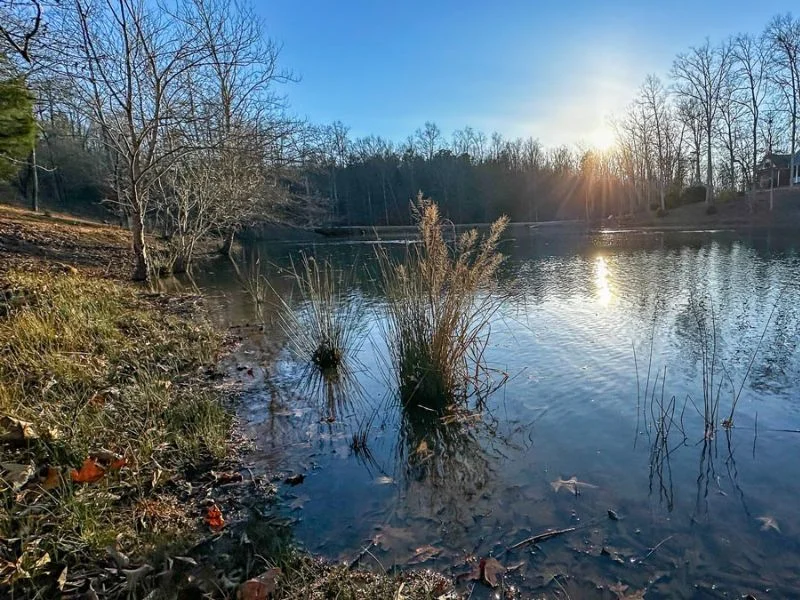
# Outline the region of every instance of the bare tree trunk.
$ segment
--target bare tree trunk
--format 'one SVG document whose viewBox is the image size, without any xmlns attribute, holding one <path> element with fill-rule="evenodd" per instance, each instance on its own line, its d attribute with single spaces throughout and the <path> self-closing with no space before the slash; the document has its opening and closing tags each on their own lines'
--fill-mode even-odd
<svg viewBox="0 0 800 600">
<path fill-rule="evenodd" d="M 228 231 L 227 231 L 221 247 L 219 251 L 221 255 L 227 256 L 232 256 L 233 245 L 236 233 L 235 228 L 232 228 Z"/>
<path fill-rule="evenodd" d="M 713 184 L 713 174 L 712 151 L 711 135 L 708 135 L 707 140 L 707 173 L 706 196 L 706 204 L 710 206 L 714 205 Z"/>
<path fill-rule="evenodd" d="M 132 277 L 134 281 L 147 281 L 149 277 L 148 260 L 144 230 L 144 215 L 138 210 L 132 217 L 131 227 L 133 243 L 133 249 L 135 261 L 134 271 Z"/>
<path fill-rule="evenodd" d="M 30 160 L 32 179 L 31 202 L 31 207 L 34 212 L 38 212 L 39 208 L 39 191 L 38 170 L 36 154 L 36 150 L 35 147 L 31 149 Z"/>
</svg>

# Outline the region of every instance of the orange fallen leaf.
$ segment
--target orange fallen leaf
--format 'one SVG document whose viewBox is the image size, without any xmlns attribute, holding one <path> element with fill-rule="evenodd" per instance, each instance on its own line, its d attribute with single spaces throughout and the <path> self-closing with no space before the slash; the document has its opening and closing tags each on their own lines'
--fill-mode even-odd
<svg viewBox="0 0 800 600">
<path fill-rule="evenodd" d="M 96 462 L 90 458 L 86 458 L 80 470 L 72 469 L 70 474 L 73 481 L 77 483 L 92 483 L 101 479 L 105 475 L 105 470 L 98 466 Z"/>
<path fill-rule="evenodd" d="M 208 507 L 205 519 L 206 522 L 213 531 L 220 531 L 224 526 L 225 522 L 221 511 L 217 505 L 214 504 Z"/>
<path fill-rule="evenodd" d="M 42 474 L 43 478 L 40 484 L 43 489 L 48 490 L 52 490 L 60 486 L 61 482 L 61 474 L 59 469 L 54 467 L 47 467 L 46 473 Z"/>
<path fill-rule="evenodd" d="M 237 600 L 266 600 L 272 596 L 276 590 L 276 578 L 282 571 L 278 568 L 272 568 L 260 575 L 241 584 L 237 591 Z"/>
<path fill-rule="evenodd" d="M 127 465 L 127 460 L 124 456 L 120 458 L 115 460 L 110 463 L 108 468 L 111 470 L 119 470 Z"/>
</svg>

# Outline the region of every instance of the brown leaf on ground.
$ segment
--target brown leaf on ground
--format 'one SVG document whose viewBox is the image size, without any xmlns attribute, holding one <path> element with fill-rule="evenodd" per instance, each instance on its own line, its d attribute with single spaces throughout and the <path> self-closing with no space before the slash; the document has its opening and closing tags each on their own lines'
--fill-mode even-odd
<svg viewBox="0 0 800 600">
<path fill-rule="evenodd" d="M 80 470 L 71 469 L 70 475 L 72 480 L 77 483 L 92 483 L 100 480 L 104 476 L 105 472 L 92 458 L 86 458 Z"/>
<path fill-rule="evenodd" d="M 0 418 L 0 441 L 11 443 L 21 443 L 29 440 L 38 439 L 38 435 L 34 429 L 32 423 L 28 422 L 6 415 Z"/>
<path fill-rule="evenodd" d="M 216 504 L 213 504 L 208 507 L 206 512 L 205 521 L 213 531 L 219 531 L 224 527 L 225 523 L 221 510 Z"/>
<path fill-rule="evenodd" d="M 276 592 L 276 579 L 281 573 L 280 568 L 272 568 L 260 575 L 241 584 L 237 591 L 237 600 L 267 600 Z"/>
<path fill-rule="evenodd" d="M 40 474 L 40 484 L 42 488 L 49 491 L 57 488 L 61 485 L 62 479 L 61 472 L 59 468 L 48 466 L 45 471 Z"/>
<path fill-rule="evenodd" d="M 11 490 L 16 491 L 23 487 L 33 475 L 35 470 L 33 464 L 22 464 L 7 462 L 0 464 L 0 490 L 7 485 Z"/>
</svg>

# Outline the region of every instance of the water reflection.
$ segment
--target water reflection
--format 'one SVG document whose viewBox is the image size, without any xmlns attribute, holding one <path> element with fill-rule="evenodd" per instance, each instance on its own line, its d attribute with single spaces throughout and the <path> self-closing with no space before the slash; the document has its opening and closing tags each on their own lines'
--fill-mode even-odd
<svg viewBox="0 0 800 600">
<path fill-rule="evenodd" d="M 597 289 L 597 298 L 599 303 L 607 308 L 614 298 L 609 281 L 610 276 L 608 264 L 604 256 L 598 256 L 595 261 L 595 281 Z"/>
<path fill-rule="evenodd" d="M 310 498 L 301 509 L 289 508 L 299 519 L 294 533 L 310 549 L 332 557 L 351 556 L 379 531 L 394 530 L 395 546 L 379 558 L 386 565 L 405 560 L 426 543 L 443 549 L 436 566 L 450 569 L 465 549 L 483 554 L 542 530 L 592 522 L 585 534 L 550 542 L 522 557 L 526 562 L 515 582 L 529 589 L 552 573 L 570 573 L 572 584 L 559 577 L 573 597 L 609 598 L 608 585 L 620 580 L 632 590 L 648 589 L 647 597 L 694 598 L 699 594 L 760 597 L 766 587 L 782 598 L 797 594 L 800 517 L 794 508 L 800 489 L 800 436 L 785 430 L 800 430 L 800 357 L 798 352 L 800 269 L 795 239 L 753 234 L 671 234 L 580 236 L 525 235 L 504 246 L 510 257 L 503 269 L 504 285 L 514 291 L 493 324 L 487 360 L 511 376 L 503 391 L 488 399 L 481 420 L 452 422 L 437 413 L 409 411 L 389 400 L 393 393 L 382 372 L 381 344 L 372 344 L 373 326 L 358 353 L 357 394 L 329 379 L 301 385 L 303 371 L 280 353 L 269 380 L 281 390 L 272 398 L 263 390 L 247 401 L 245 415 L 270 466 L 311 472 L 299 493 Z M 355 259 L 366 266 L 364 274 L 352 283 L 351 293 L 364 299 L 370 324 L 380 318 L 383 299 L 368 266 L 375 249 L 336 243 L 262 249 L 280 270 L 302 249 L 346 269 Z M 704 436 L 703 347 L 715 346 L 718 373 L 726 382 L 716 422 L 729 415 L 729 386 L 740 392 L 733 428 L 715 422 L 714 436 Z M 201 285 L 228 291 L 218 299 L 228 323 L 252 320 L 252 308 L 221 268 Z M 551 480 L 574 475 L 597 486 L 578 496 L 553 493 Z M 689 296 L 713 306 L 715 320 L 703 341 Z M 600 552 L 607 547 L 620 549 L 619 556 L 649 557 L 634 569 Z M 773 516 L 782 531 L 763 531 L 756 517 Z M 352 447 L 353 433 L 366 430 L 365 447 Z M 273 286 L 288 286 L 284 277 L 268 275 Z M 612 522 L 605 515 L 610 507 L 624 517 Z M 750 450 L 758 429 L 757 453 Z M 530 425 L 536 422 L 535 449 Z M 753 356 L 763 332 L 762 350 Z"/>
</svg>

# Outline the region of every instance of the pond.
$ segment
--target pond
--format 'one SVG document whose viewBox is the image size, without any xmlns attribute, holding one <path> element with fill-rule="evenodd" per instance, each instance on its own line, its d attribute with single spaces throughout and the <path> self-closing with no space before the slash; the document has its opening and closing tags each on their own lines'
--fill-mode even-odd
<svg viewBox="0 0 800 600">
<path fill-rule="evenodd" d="M 502 247 L 508 258 L 500 278 L 505 301 L 493 320 L 487 360 L 508 383 L 490 397 L 480 417 L 450 426 L 403 409 L 394 396 L 382 327 L 383 300 L 368 267 L 374 262 L 375 243 L 355 240 L 300 244 L 261 244 L 244 249 L 251 263 L 257 255 L 275 290 L 289 300 L 292 286 L 284 267 L 304 251 L 353 273 L 350 298 L 363 304 L 360 340 L 349 385 L 334 388 L 307 379 L 307 369 L 292 358 L 280 328 L 268 318 L 260 331 L 252 304 L 230 263 L 219 261 L 197 281 L 214 300 L 216 318 L 241 332 L 243 343 L 236 355 L 239 376 L 248 388 L 240 413 L 256 445 L 253 460 L 259 470 L 306 476 L 301 485 L 279 484 L 279 512 L 293 523 L 293 537 L 307 550 L 335 560 L 352 561 L 368 546 L 361 563 L 370 568 L 429 567 L 456 575 L 468 571 L 473 558 L 495 556 L 510 570 L 505 579 L 526 597 L 633 598 L 643 589 L 647 598 L 763 597 L 800 597 L 800 511 L 800 355 L 798 351 L 800 271 L 797 236 L 764 232 L 627 232 L 555 234 L 513 227 Z M 720 399 L 714 435 L 704 434 L 704 378 Z M 577 529 L 509 552 L 506 548 L 548 529 Z M 352 449 L 353 435 L 365 434 L 366 448 Z M 472 598 L 492 597 L 493 591 L 477 585 Z M 723 426 L 738 395 L 732 426 Z M 712 384 L 708 363 L 715 364 Z"/>
</svg>

